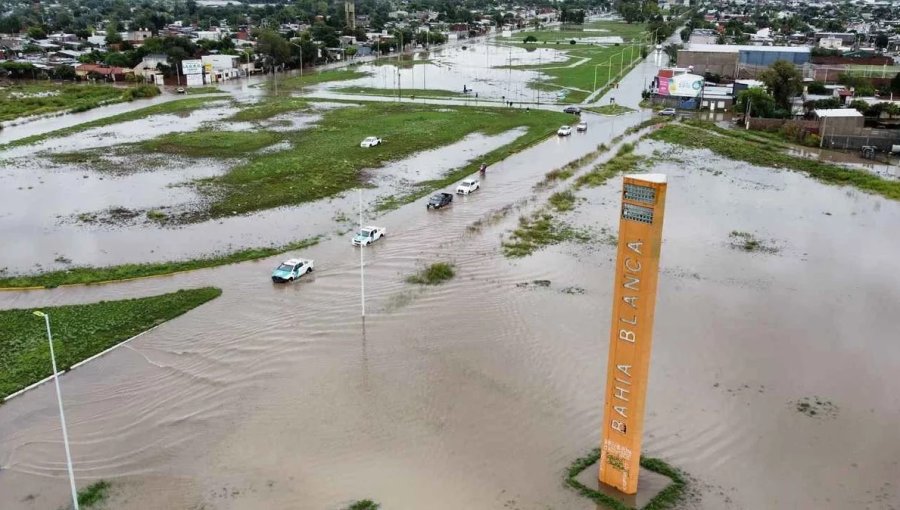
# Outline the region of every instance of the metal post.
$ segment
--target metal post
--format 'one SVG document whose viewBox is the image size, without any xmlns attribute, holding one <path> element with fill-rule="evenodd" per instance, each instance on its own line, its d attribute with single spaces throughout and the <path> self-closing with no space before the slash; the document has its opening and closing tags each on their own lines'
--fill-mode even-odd
<svg viewBox="0 0 900 510">
<path fill-rule="evenodd" d="M 361 317 L 365 320 L 365 295 L 364 272 L 364 251 L 365 247 L 362 243 L 360 246 L 360 273 L 361 295 Z M 360 188 L 359 193 L 359 228 L 361 232 L 363 227 L 362 216 L 362 191 Z"/>
<path fill-rule="evenodd" d="M 74 510 L 79 510 L 77 494 L 67 432 L 67 427 L 65 419 L 60 387 L 59 383 L 51 330 L 50 327 L 49 315 L 45 313 L 37 311 L 33 313 L 44 318 L 50 350 L 50 354 L 52 365 L 53 375 L 58 403 L 62 431 L 67 464 L 68 475 L 69 479 Z"/>
</svg>

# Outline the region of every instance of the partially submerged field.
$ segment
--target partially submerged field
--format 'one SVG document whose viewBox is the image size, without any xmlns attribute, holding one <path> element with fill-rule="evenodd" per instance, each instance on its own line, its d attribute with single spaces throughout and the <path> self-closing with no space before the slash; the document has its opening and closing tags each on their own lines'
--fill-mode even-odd
<svg viewBox="0 0 900 510">
<path fill-rule="evenodd" d="M 567 42 L 573 39 L 577 40 L 582 38 L 595 37 L 611 37 L 618 36 L 627 42 L 640 37 L 646 33 L 646 25 L 642 23 L 627 23 L 622 21 L 604 20 L 598 20 L 580 25 L 568 24 L 559 29 L 542 29 L 521 31 L 512 35 L 515 40 L 523 40 L 530 36 L 536 38 L 539 44 L 560 42 Z"/>
<path fill-rule="evenodd" d="M 40 310 L 50 315 L 58 370 L 63 373 L 75 364 L 148 329 L 183 314 L 221 294 L 221 290 L 210 287 L 176 292 L 152 297 L 78 305 L 45 307 Z M 32 310 L 1 310 L 0 315 L 0 399 L 32 384 L 52 374 L 48 342 L 43 318 L 35 316 Z"/>
<path fill-rule="evenodd" d="M 25 84 L 19 84 L 0 87 L 0 122 L 13 120 L 18 118 L 67 111 L 81 112 L 106 104 L 131 100 L 137 97 L 151 97 L 159 94 L 159 90 L 154 86 L 120 87 L 109 85 L 87 84 L 62 84 L 47 82 L 33 82 Z"/>
</svg>

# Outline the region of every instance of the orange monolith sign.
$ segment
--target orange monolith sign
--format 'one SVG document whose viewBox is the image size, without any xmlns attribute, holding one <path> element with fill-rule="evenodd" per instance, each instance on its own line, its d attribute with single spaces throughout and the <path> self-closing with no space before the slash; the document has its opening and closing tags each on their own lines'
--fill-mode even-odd
<svg viewBox="0 0 900 510">
<path fill-rule="evenodd" d="M 599 464 L 599 481 L 628 494 L 636 494 L 639 473 L 644 411 L 652 340 L 652 333 L 666 190 L 666 177 L 660 174 L 626 175 L 623 180 L 622 205 L 620 217 L 619 240 L 613 302 L 602 440 Z"/>
</svg>

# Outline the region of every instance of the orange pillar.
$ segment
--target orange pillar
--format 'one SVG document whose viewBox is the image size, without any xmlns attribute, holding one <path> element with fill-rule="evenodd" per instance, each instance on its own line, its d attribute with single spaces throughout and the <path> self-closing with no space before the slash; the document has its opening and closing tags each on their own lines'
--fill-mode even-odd
<svg viewBox="0 0 900 510">
<path fill-rule="evenodd" d="M 652 333 L 666 190 L 666 176 L 661 174 L 639 174 L 624 176 L 612 314 L 601 449 L 599 461 L 599 480 L 629 495 L 637 492 L 645 403 L 652 339 Z"/>
</svg>

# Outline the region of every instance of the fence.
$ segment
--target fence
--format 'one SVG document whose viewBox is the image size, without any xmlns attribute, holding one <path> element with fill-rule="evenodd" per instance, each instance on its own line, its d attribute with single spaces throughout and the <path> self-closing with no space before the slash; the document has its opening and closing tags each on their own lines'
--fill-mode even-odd
<svg viewBox="0 0 900 510">
<path fill-rule="evenodd" d="M 778 131 L 788 123 L 795 125 L 800 129 L 804 130 L 811 133 L 818 133 L 818 123 L 813 120 L 797 120 L 766 118 L 761 118 L 751 117 L 749 123 L 750 129 L 764 131 Z"/>
<path fill-rule="evenodd" d="M 860 128 L 833 133 L 826 126 L 825 131 L 822 137 L 823 147 L 845 150 L 857 150 L 864 146 L 876 146 L 881 151 L 886 152 L 890 152 L 893 145 L 900 145 L 900 131 L 890 131 L 867 128 Z"/>
</svg>

